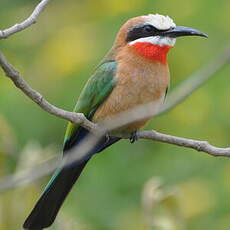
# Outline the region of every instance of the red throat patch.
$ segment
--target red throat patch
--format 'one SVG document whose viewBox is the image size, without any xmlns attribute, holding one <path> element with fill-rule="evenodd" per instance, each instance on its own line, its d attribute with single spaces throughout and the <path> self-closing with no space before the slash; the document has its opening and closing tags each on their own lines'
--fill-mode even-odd
<svg viewBox="0 0 230 230">
<path fill-rule="evenodd" d="M 158 61 L 164 64 L 168 63 L 167 62 L 167 54 L 171 47 L 173 46 L 161 46 L 147 42 L 138 42 L 134 44 L 130 47 L 133 47 L 137 53 L 146 58 L 151 60 Z"/>
</svg>

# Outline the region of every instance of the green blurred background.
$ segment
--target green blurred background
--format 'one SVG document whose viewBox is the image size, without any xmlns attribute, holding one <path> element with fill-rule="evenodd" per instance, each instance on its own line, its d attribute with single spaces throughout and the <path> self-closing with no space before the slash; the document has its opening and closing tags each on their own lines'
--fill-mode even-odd
<svg viewBox="0 0 230 230">
<path fill-rule="evenodd" d="M 88 165 L 77 184 L 66 201 L 54 226 L 49 229 L 126 230 L 149 229 L 176 230 L 200 230 L 204 229 L 215 230 L 228 230 L 230 225 L 230 158 L 216 158 L 188 149 L 142 140 L 132 145 L 127 140 L 123 140 L 95 157 Z M 209 34 L 209 39 L 191 38 L 178 39 L 176 46 L 169 55 L 169 62 L 171 74 L 171 88 L 220 53 L 229 42 L 230 36 L 230 0 L 193 0 L 189 1 L 145 0 L 96 0 L 71 0 L 65 1 L 53 0 L 42 14 L 37 24 L 28 29 L 0 42 L 0 48 L 30 84 L 54 104 L 68 110 L 72 110 L 81 89 L 97 64 L 111 46 L 117 31 L 124 22 L 131 17 L 151 13 L 167 14 L 179 25 L 191 26 Z M 0 70 L 0 177 L 30 167 L 56 154 L 61 150 L 66 122 L 44 112 L 21 93 Z M 146 129 L 152 128 L 165 133 L 197 139 L 207 140 L 218 146 L 228 146 L 230 137 L 229 75 L 230 65 L 220 71 L 204 86 L 198 90 L 183 103 L 167 113 L 152 120 Z M 0 230 L 20 229 L 25 218 L 33 206 L 49 176 L 34 183 L 0 194 Z M 34 0 L 0 0 L 0 28 L 3 29 L 20 21 L 29 15 L 38 2 Z M 145 183 L 151 178 L 156 181 L 159 177 L 164 186 L 156 191 L 150 186 L 149 192 L 158 196 L 157 201 L 142 196 Z M 148 199 L 147 203 L 152 204 L 153 213 L 146 214 L 142 199 Z M 159 222 L 161 226 L 146 222 L 146 215 Z"/>
</svg>

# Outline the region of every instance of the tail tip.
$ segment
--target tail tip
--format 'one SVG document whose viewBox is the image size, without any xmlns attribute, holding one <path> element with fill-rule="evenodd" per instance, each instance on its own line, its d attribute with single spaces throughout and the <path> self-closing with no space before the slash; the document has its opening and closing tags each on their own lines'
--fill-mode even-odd
<svg viewBox="0 0 230 230">
<path fill-rule="evenodd" d="M 27 220 L 26 220 L 23 225 L 23 229 L 26 230 L 43 230 L 43 228 L 39 227 L 33 227 L 29 226 L 32 224 L 27 223 Z"/>
</svg>

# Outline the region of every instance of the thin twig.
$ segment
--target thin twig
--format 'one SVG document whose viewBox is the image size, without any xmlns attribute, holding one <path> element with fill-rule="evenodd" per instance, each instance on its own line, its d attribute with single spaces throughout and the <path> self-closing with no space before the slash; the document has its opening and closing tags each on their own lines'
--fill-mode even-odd
<svg viewBox="0 0 230 230">
<path fill-rule="evenodd" d="M 76 149 L 71 150 L 72 154 L 68 154 L 68 158 L 64 157 L 64 165 L 80 159 L 86 155 L 89 151 L 105 133 L 130 122 L 142 119 L 150 116 L 156 114 L 151 103 L 120 114 L 108 119 L 101 124 L 95 124 L 85 118 L 84 114 L 70 112 L 59 108 L 51 104 L 38 92 L 29 86 L 27 82 L 21 77 L 19 73 L 7 60 L 4 55 L 0 53 L 0 65 L 5 73 L 14 83 L 17 87 L 33 101 L 39 105 L 42 109 L 51 114 L 82 126 L 89 130 L 96 135 L 92 135 Z M 222 55 L 210 63 L 205 67 L 185 81 L 177 88 L 171 94 L 168 101 L 159 114 L 169 110 L 183 100 L 200 86 L 218 70 L 224 66 L 230 59 L 230 53 L 228 48 Z M 192 148 L 198 151 L 202 151 L 214 156 L 230 156 L 230 148 L 219 148 L 211 145 L 207 142 L 173 136 L 153 131 L 141 131 L 137 134 L 139 138 L 153 140 L 184 147 Z M 26 171 L 21 174 L 11 175 L 0 181 L 0 191 L 6 190 L 22 183 L 35 180 L 55 170 L 58 164 L 58 160 L 54 158 L 42 164 L 34 170 Z M 0 39 L 5 38 L 30 26 L 35 22 L 41 12 L 50 0 L 43 0 L 38 5 L 33 12 L 30 17 L 23 22 L 3 31 L 0 31 Z M 129 134 L 115 134 L 122 138 L 129 138 Z"/>
<path fill-rule="evenodd" d="M 160 133 L 156 131 L 152 130 L 153 131 L 141 131 L 138 135 L 140 138 L 145 139 L 153 140 L 161 142 L 175 145 L 183 147 L 191 148 L 198 151 L 201 151 L 213 156 L 219 156 L 230 157 L 230 148 L 222 148 L 216 147 L 210 144 L 206 141 L 203 141 L 185 138 Z"/>
<path fill-rule="evenodd" d="M 79 123 L 92 131 L 97 133 L 97 136 L 92 136 L 76 149 L 72 149 L 72 154 L 69 154 L 67 159 L 64 159 L 64 164 L 68 164 L 82 158 L 95 144 L 104 133 L 121 126 L 129 122 L 144 118 L 154 114 L 157 111 L 153 111 L 151 104 L 144 105 L 123 113 L 103 122 L 103 124 L 97 125 L 87 120 L 84 115 L 66 111 L 56 107 L 47 102 L 40 94 L 30 87 L 15 69 L 9 64 L 4 56 L 0 54 L 0 63 L 5 73 L 15 84 L 19 88 L 31 99 L 38 104 L 41 108 L 50 113 L 57 116 L 68 120 L 74 123 Z M 139 138 L 153 140 L 185 147 L 192 148 L 198 151 L 203 151 L 214 156 L 221 156 L 230 157 L 230 148 L 219 148 L 211 145 L 204 141 L 195 140 L 172 136 L 153 131 L 141 131 L 137 133 Z M 17 187 L 36 180 L 54 171 L 59 164 L 59 158 L 54 158 L 38 166 L 31 170 L 21 172 L 15 175 L 10 175 L 0 181 L 0 191 L 5 191 L 14 187 Z M 122 138 L 130 138 L 129 134 L 116 135 Z M 104 130 L 100 128 L 101 126 L 106 127 Z"/>
<path fill-rule="evenodd" d="M 46 6 L 50 1 L 51 0 L 42 0 L 36 7 L 30 16 L 27 18 L 22 22 L 4 30 L 0 30 L 0 39 L 4 39 L 10 36 L 11 35 L 23 30 L 29 27 L 33 24 L 36 23 L 37 19 L 42 11 L 43 11 Z"/>
<path fill-rule="evenodd" d="M 220 70 L 226 65 L 229 64 L 230 60 L 230 45 L 228 44 L 220 54 L 211 61 L 209 62 L 195 73 L 190 76 L 180 84 L 174 89 L 172 91 L 167 97 L 166 101 L 162 108 L 159 112 L 158 115 L 162 114 L 171 109 L 183 101 L 188 97 L 196 90 L 202 86 L 208 79 L 212 77 Z"/>
<path fill-rule="evenodd" d="M 201 151 L 205 152 L 213 156 L 219 156 L 230 157 L 230 148 L 220 148 L 210 145 L 208 142 L 178 137 L 161 133 L 154 130 L 149 131 L 141 131 L 136 134 L 141 139 L 146 139 L 175 145 L 195 149 L 193 150 Z M 34 181 L 51 173 L 60 165 L 60 161 L 59 157 L 54 157 L 36 166 L 31 169 L 24 170 L 4 177 L 0 180 L 0 193 L 8 190 L 14 188 L 25 185 Z M 62 165 L 63 166 L 70 164 L 83 158 L 93 147 L 97 143 L 99 136 L 91 135 L 83 142 L 78 146 L 72 149 L 70 153 L 64 157 Z M 128 134 L 117 134 L 119 137 L 128 139 L 131 136 Z"/>
<path fill-rule="evenodd" d="M 30 87 L 26 82 L 7 60 L 0 52 L 0 65 L 3 69 L 6 75 L 13 81 L 16 86 L 20 89 L 31 99 L 36 103 L 44 110 L 49 113 L 77 124 L 79 124 L 93 132 L 98 133 L 102 131 L 99 131 L 99 126 L 86 119 L 84 115 L 82 114 L 66 111 L 54 106 L 44 99 L 42 95 L 35 90 Z M 144 105 L 144 108 L 141 106 L 133 111 L 131 110 L 115 116 L 115 117 L 111 118 L 107 121 L 104 121 L 102 127 L 106 127 L 106 130 L 109 131 L 121 126 L 129 122 L 135 121 L 139 119 L 145 118 L 151 115 L 155 114 L 156 111 L 152 111 L 151 103 L 148 105 Z M 221 147 L 214 150 L 212 148 L 210 153 L 210 148 L 199 147 L 199 149 L 212 155 L 230 156 L 227 154 L 221 154 L 222 152 Z M 191 139 L 182 139 L 184 144 L 183 146 L 186 147 L 195 148 L 196 146 L 191 144 Z M 174 144 L 182 146 L 180 140 L 179 143 L 177 138 L 175 142 L 166 142 L 169 143 Z M 199 142 L 198 146 L 202 146 L 205 144 Z M 224 153 L 230 149 L 223 149 Z M 160 141 L 161 138 L 157 139 L 154 139 Z M 147 140 L 148 139 L 146 135 Z"/>
<path fill-rule="evenodd" d="M 33 101 L 39 105 L 42 109 L 51 114 L 56 116 L 67 120 L 71 122 L 79 124 L 87 129 L 92 131 L 92 133 L 95 128 L 96 130 L 96 125 L 85 118 L 84 114 L 72 112 L 67 111 L 59 108 L 51 104 L 46 100 L 44 98 L 41 94 L 29 86 L 27 82 L 22 78 L 17 70 L 9 63 L 4 55 L 0 52 L 0 65 L 2 68 L 4 72 L 13 82 L 17 88 L 18 88 L 25 94 Z"/>
</svg>

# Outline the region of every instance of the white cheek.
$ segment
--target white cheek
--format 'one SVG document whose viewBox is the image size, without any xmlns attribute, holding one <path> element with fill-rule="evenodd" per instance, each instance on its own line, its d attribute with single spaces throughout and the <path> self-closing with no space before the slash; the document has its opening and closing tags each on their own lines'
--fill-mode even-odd
<svg viewBox="0 0 230 230">
<path fill-rule="evenodd" d="M 176 38 L 165 37 L 157 36 L 153 36 L 149 37 L 146 37 L 137 39 L 131 42 L 129 42 L 129 45 L 134 45 L 136 43 L 141 42 L 145 42 L 161 46 L 174 46 L 176 42 Z"/>
</svg>

